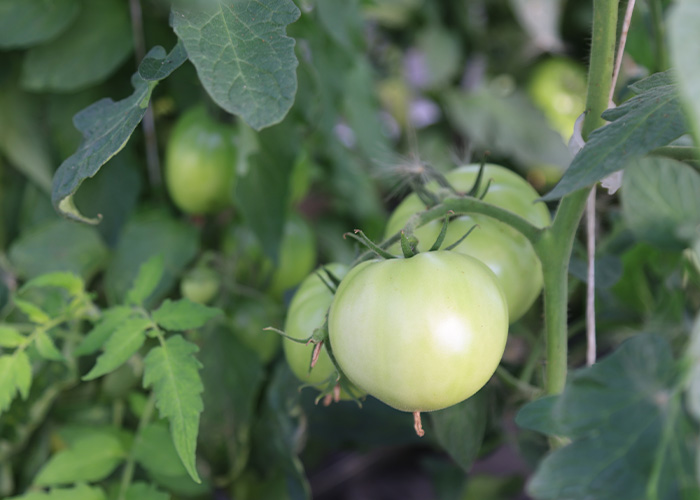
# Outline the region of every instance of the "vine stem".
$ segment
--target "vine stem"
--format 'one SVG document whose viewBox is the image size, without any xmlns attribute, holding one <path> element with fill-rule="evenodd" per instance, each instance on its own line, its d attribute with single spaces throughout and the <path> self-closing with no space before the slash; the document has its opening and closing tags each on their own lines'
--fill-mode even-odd
<svg viewBox="0 0 700 500">
<path fill-rule="evenodd" d="M 132 481 L 135 469 L 136 458 L 135 455 L 136 450 L 142 438 L 143 430 L 150 421 L 155 408 L 155 394 L 152 392 L 149 397 L 144 408 L 139 421 L 136 434 L 122 474 L 119 490 L 118 500 L 125 500 L 127 491 Z"/>
<path fill-rule="evenodd" d="M 591 189 L 585 188 L 569 194 L 561 200 L 555 215 L 553 223 L 534 245 L 537 253 L 543 263 L 545 326 L 545 332 L 547 341 L 546 354 L 547 358 L 545 388 L 547 394 L 558 394 L 563 391 L 567 375 L 568 348 L 567 344 L 568 268 L 573 242 Z M 588 90 L 586 104 L 586 116 L 583 124 L 582 133 L 584 141 L 591 132 L 605 124 L 601 115 L 609 106 L 609 98 L 614 67 L 618 10 L 618 0 L 594 0 L 591 54 L 588 79 Z"/>
<path fill-rule="evenodd" d="M 160 162 L 156 134 L 155 119 L 152 105 L 149 101 L 149 103 L 142 121 L 145 139 L 146 157 L 148 176 L 152 187 L 157 188 L 161 186 L 162 182 L 160 171 Z M 143 18 L 140 0 L 129 0 L 131 24 L 132 24 L 132 33 L 137 66 L 145 56 L 146 52 L 143 24 Z"/>
</svg>

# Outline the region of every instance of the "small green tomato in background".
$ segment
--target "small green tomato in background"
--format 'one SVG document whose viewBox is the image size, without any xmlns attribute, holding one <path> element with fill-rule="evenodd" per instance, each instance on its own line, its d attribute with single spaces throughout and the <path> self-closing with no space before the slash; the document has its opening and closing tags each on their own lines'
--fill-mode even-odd
<svg viewBox="0 0 700 500">
<path fill-rule="evenodd" d="M 205 267 L 195 267 L 187 272 L 183 277 L 180 283 L 180 290 L 182 296 L 194 302 L 205 304 L 209 303 L 217 296 L 221 282 L 219 274 L 211 268 Z"/>
<path fill-rule="evenodd" d="M 529 240 L 516 230 L 492 218 L 478 214 L 455 217 L 449 224 L 443 247 L 449 246 L 460 238 L 476 223 L 477 228 L 461 243 L 454 250 L 474 257 L 485 263 L 496 275 L 506 296 L 511 323 L 516 321 L 531 307 L 542 289 L 543 281 L 541 264 Z M 486 164 L 484 170 L 482 186 L 492 180 L 484 201 L 516 213 L 538 227 L 544 227 L 550 224 L 551 218 L 547 207 L 542 203 L 534 203 L 540 196 L 524 179 L 506 168 L 491 164 Z M 401 230 L 413 215 L 425 209 L 425 205 L 416 194 L 411 194 L 399 204 L 388 221 L 384 237 L 389 237 Z M 479 165 L 466 165 L 447 173 L 446 178 L 456 190 L 466 192 L 471 188 L 478 174 Z M 437 239 L 442 226 L 442 220 L 436 220 L 414 230 L 414 235 L 419 239 L 418 250 L 427 251 Z M 400 253 L 399 244 L 389 249 L 392 253 Z M 437 190 L 437 183 L 428 183 L 427 189 Z"/>
<path fill-rule="evenodd" d="M 535 104 L 542 110 L 553 129 L 559 132 L 566 142 L 571 137 L 575 121 L 584 110 L 587 88 L 585 69 L 573 60 L 560 57 L 548 59 L 536 65 L 533 71 L 528 87 L 528 91 Z"/>
<path fill-rule="evenodd" d="M 493 375 L 503 355 L 508 331 L 508 311 L 505 297 L 496 277 L 490 269 L 476 259 L 456 252 L 436 251 L 423 253 L 410 258 L 368 261 L 353 268 L 342 281 L 333 300 L 329 315 L 329 336 L 335 358 L 343 372 L 356 386 L 396 409 L 415 413 L 438 410 L 457 404 L 476 393 Z"/>
<path fill-rule="evenodd" d="M 294 339 L 305 340 L 311 337 L 315 330 L 322 327 L 333 298 L 333 293 L 315 272 L 305 279 L 295 293 L 288 310 L 284 328 L 286 334 Z M 299 380 L 307 384 L 317 386 L 333 383 L 337 375 L 337 371 L 328 354 L 324 343 L 321 349 L 315 366 L 310 368 L 314 348 L 313 344 L 298 343 L 284 338 L 283 345 L 286 359 L 292 371 Z M 336 278 L 341 279 L 348 271 L 347 267 L 337 262 L 323 267 L 318 272 L 326 278 L 329 270 Z"/>
<path fill-rule="evenodd" d="M 178 208 L 184 212 L 197 215 L 214 213 L 230 205 L 232 200 L 231 194 L 235 184 L 235 173 L 236 151 L 233 140 L 233 131 L 231 127 L 217 122 L 210 117 L 204 107 L 196 107 L 184 113 L 175 126 L 168 142 L 165 159 L 165 181 L 170 197 Z"/>
<path fill-rule="evenodd" d="M 273 296 L 279 297 L 287 290 L 299 284 L 313 269 L 316 263 L 316 243 L 313 231 L 309 224 L 298 214 L 292 213 L 285 223 L 283 236 L 280 245 L 277 266 L 273 273 L 272 279 L 269 290 Z"/>
</svg>

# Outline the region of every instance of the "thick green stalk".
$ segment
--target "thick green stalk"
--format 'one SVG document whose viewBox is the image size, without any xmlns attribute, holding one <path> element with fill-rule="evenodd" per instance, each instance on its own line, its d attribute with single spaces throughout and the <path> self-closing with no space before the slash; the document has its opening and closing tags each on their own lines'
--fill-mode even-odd
<svg viewBox="0 0 700 500">
<path fill-rule="evenodd" d="M 544 287 L 545 325 L 547 344 L 547 358 L 545 387 L 547 394 L 557 394 L 563 391 L 567 374 L 568 341 L 567 328 L 568 266 L 574 239 L 584 210 L 589 190 L 585 188 L 568 195 L 561 200 L 553 224 L 534 245 L 543 264 Z M 618 4 L 618 0 L 594 0 L 594 15 L 592 33 L 592 42 L 586 106 L 587 115 L 583 125 L 582 134 L 584 139 L 594 130 L 606 124 L 601 115 L 609 106 L 609 100 L 615 56 Z"/>
</svg>

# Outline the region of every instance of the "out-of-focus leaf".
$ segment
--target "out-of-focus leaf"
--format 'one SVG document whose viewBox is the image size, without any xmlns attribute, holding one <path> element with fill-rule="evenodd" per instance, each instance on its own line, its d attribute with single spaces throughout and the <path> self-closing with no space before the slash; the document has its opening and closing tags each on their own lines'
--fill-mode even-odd
<svg viewBox="0 0 700 500">
<path fill-rule="evenodd" d="M 106 500 L 106 497 L 102 489 L 98 487 L 91 487 L 84 484 L 80 484 L 70 488 L 53 488 L 47 492 L 31 492 L 21 496 L 13 497 L 8 500 Z"/>
<path fill-rule="evenodd" d="M 549 454 L 540 464 L 528 486 L 530 495 L 543 499 L 567 499 L 629 500 L 647 498 L 651 490 L 660 499 L 678 498 L 680 488 L 692 473 L 688 471 L 687 427 L 682 415 L 670 407 L 680 404 L 677 395 L 671 395 L 676 372 L 669 344 L 662 338 L 649 335 L 639 335 L 624 343 L 612 354 L 591 367 L 579 370 L 571 374 L 564 391 L 554 402 L 535 411 L 523 410 L 524 416 L 517 419 L 527 424 L 540 411 L 546 412 L 548 405 L 552 412 L 543 419 L 553 421 L 553 428 L 541 430 L 571 438 L 573 442 Z"/>
<path fill-rule="evenodd" d="M 0 378 L 3 382 L 0 386 L 0 415 L 7 410 L 18 392 L 23 399 L 27 399 L 32 381 L 32 372 L 31 365 L 25 351 L 17 351 L 17 352 L 0 356 Z"/>
<path fill-rule="evenodd" d="M 119 0 L 102 0 L 98 2 L 83 2 L 77 18 L 70 28 L 49 43 L 31 48 L 25 55 L 22 70 L 22 84 L 26 89 L 34 91 L 74 91 L 104 80 L 122 64 L 132 51 L 132 40 L 131 27 L 127 5 Z"/>
<path fill-rule="evenodd" d="M 41 0 L 6 0 L 0 3 L 0 48 L 19 48 L 28 47 L 51 39 L 63 32 L 74 20 L 80 9 L 80 3 L 75 0 L 54 0 L 48 3 Z"/>
<path fill-rule="evenodd" d="M 170 291 L 188 264 L 196 255 L 198 248 L 198 236 L 195 228 L 159 212 L 150 212 L 133 218 L 125 225 L 117 247 L 105 273 L 105 287 L 108 299 L 114 304 L 123 302 L 134 281 L 142 264 L 153 256 L 162 255 L 164 260 L 164 274 L 156 289 L 146 301 L 147 308 L 157 303 Z"/>
<path fill-rule="evenodd" d="M 0 150 L 15 167 L 47 194 L 51 191 L 53 169 L 44 132 L 37 112 L 36 103 L 30 99 L 28 95 L 18 89 L 11 82 L 0 85 Z"/>
<path fill-rule="evenodd" d="M 700 359 L 700 314 L 695 319 L 691 334 L 691 341 L 688 350 L 688 355 L 693 361 L 688 385 L 686 389 L 687 406 L 690 414 L 694 417 L 696 421 L 700 421 L 700 362 L 696 361 Z"/>
<path fill-rule="evenodd" d="M 243 118 L 252 127 L 257 130 L 281 122 L 293 103 L 297 87 L 296 72 L 297 60 L 294 53 L 294 39 L 285 35 L 286 26 L 297 20 L 300 14 L 299 10 L 291 0 L 222 0 L 213 2 L 202 2 L 190 7 L 181 4 L 174 6 L 171 21 L 175 32 L 183 42 L 189 58 L 195 66 L 202 84 L 217 104 L 226 110 Z"/>
<path fill-rule="evenodd" d="M 564 47 L 559 31 L 560 19 L 564 0 L 511 0 L 510 3 L 521 25 L 530 37 L 534 46 L 543 51 L 550 52 L 556 52 L 561 51 Z"/>
<path fill-rule="evenodd" d="M 132 356 L 135 352 L 139 350 L 146 340 L 145 332 L 152 324 L 149 319 L 141 317 L 137 317 L 125 320 L 116 328 L 104 345 L 104 352 L 100 355 L 91 371 L 84 376 L 82 380 L 91 380 L 111 372 L 118 368 Z"/>
<path fill-rule="evenodd" d="M 204 326 L 209 320 L 222 314 L 221 310 L 216 308 L 210 307 L 185 299 L 173 301 L 166 299 L 159 308 L 152 312 L 152 317 L 154 321 L 167 330 L 177 331 L 181 331 L 198 328 Z"/>
<path fill-rule="evenodd" d="M 0 347 L 11 348 L 17 347 L 22 344 L 26 341 L 26 337 L 21 334 L 14 328 L 10 325 L 0 325 Z"/>
<path fill-rule="evenodd" d="M 360 47 L 362 43 L 363 25 L 359 9 L 359 4 L 358 0 L 327 0 L 325 1 L 316 3 L 315 8 L 317 9 L 319 19 L 330 36 L 343 48 L 352 50 L 354 48 Z"/>
<path fill-rule="evenodd" d="M 153 485 L 140 482 L 135 482 L 126 491 L 125 500 L 170 500 L 171 496 L 164 492 L 160 491 Z"/>
<path fill-rule="evenodd" d="M 658 73 L 638 82 L 630 88 L 639 94 L 620 106 L 603 113 L 603 118 L 611 122 L 607 125 L 591 133 L 584 148 L 578 153 L 558 184 L 542 198 L 548 200 L 556 199 L 576 190 L 589 186 L 612 173 L 623 168 L 633 160 L 656 148 L 667 145 L 688 131 L 678 96 L 677 90 L 670 73 Z"/>
<path fill-rule="evenodd" d="M 483 391 L 466 400 L 449 408 L 429 413 L 430 419 L 439 443 L 448 453 L 465 471 L 469 471 L 481 447 L 486 427 L 487 417 L 487 398 Z"/>
<path fill-rule="evenodd" d="M 450 92 L 445 95 L 446 109 L 449 118 L 477 147 L 513 158 L 527 165 L 542 164 L 565 166 L 570 162 L 570 154 L 560 135 L 549 127 L 543 115 L 524 96 L 517 92 L 504 97 L 496 94 L 493 90 L 483 89 L 472 93 Z"/>
<path fill-rule="evenodd" d="M 153 256 L 143 263 L 140 267 L 133 284 L 126 295 L 125 300 L 128 304 L 137 305 L 141 305 L 153 292 L 157 287 L 163 276 L 164 270 L 164 257 L 160 254 Z"/>
<path fill-rule="evenodd" d="M 108 253 L 107 249 L 94 228 L 65 220 L 56 219 L 48 224 L 38 227 L 23 235 L 13 243 L 9 251 L 9 256 L 12 263 L 21 277 L 31 279 L 43 274 L 58 271 L 72 272 L 88 281 L 104 266 Z"/>
<path fill-rule="evenodd" d="M 236 186 L 236 198 L 242 214 L 248 226 L 252 228 L 262 245 L 266 255 L 275 261 L 278 257 L 278 248 L 282 237 L 287 208 L 288 183 L 301 140 L 296 130 L 286 122 L 262 132 L 258 135 L 259 147 L 248 159 L 248 169 L 244 172 L 239 172 L 240 176 Z"/>
<path fill-rule="evenodd" d="M 203 365 L 202 371 L 204 410 L 202 414 L 202 428 L 207 430 L 200 435 L 201 450 L 211 463 L 239 472 L 246 463 L 251 444 L 251 428 L 254 422 L 255 408 L 264 378 L 263 366 L 258 356 L 241 342 L 228 329 L 216 328 L 207 332 L 199 357 Z"/>
<path fill-rule="evenodd" d="M 182 65 L 187 58 L 187 54 L 184 45 L 179 40 L 170 53 L 166 53 L 165 49 L 160 46 L 153 47 L 148 53 L 140 64 L 138 70 L 140 77 L 147 81 L 156 81 L 164 79 L 170 75 L 175 70 Z"/>
<path fill-rule="evenodd" d="M 686 116 L 695 136 L 696 145 L 700 145 L 700 59 L 694 56 L 700 52 L 700 32 L 697 28 L 697 21 L 700 17 L 700 4 L 693 0 L 681 0 L 675 4 L 668 18 L 668 32 L 671 58 L 674 66 L 682 99 L 686 107 Z"/>
<path fill-rule="evenodd" d="M 622 264 L 619 258 L 611 255 L 602 255 L 595 259 L 595 287 L 599 289 L 607 289 L 613 286 L 620 280 L 623 271 Z M 587 274 L 588 270 L 587 262 L 581 259 L 572 257 L 569 266 L 569 273 L 583 282 L 587 282 L 588 278 Z"/>
<path fill-rule="evenodd" d="M 63 356 L 54 343 L 53 339 L 45 332 L 40 332 L 35 338 L 35 342 L 34 344 L 40 356 L 45 359 L 53 361 L 63 361 L 64 357 Z"/>
<path fill-rule="evenodd" d="M 75 297 L 84 293 L 85 289 L 85 283 L 80 277 L 73 273 L 67 272 L 55 272 L 53 273 L 43 274 L 29 281 L 22 286 L 22 290 L 26 290 L 31 288 L 54 287 L 66 290 L 71 296 Z"/>
<path fill-rule="evenodd" d="M 162 345 L 151 350 L 144 361 L 145 366 L 143 384 L 147 388 L 152 387 L 161 417 L 169 420 L 172 439 L 178 454 L 191 478 L 197 482 L 201 482 L 195 464 L 195 454 L 200 415 L 203 409 L 201 394 L 203 387 L 199 373 L 201 366 L 194 354 L 198 349 L 196 345 L 186 340 L 181 335 L 173 335 Z"/>
<path fill-rule="evenodd" d="M 46 463 L 37 476 L 34 481 L 36 485 L 47 486 L 85 482 L 99 481 L 105 478 L 126 458 L 127 450 L 123 441 L 109 429 L 102 432 L 91 429 L 82 438 L 78 439 L 68 448 L 58 452 Z"/>
<path fill-rule="evenodd" d="M 431 25 L 417 35 L 417 52 L 409 52 L 406 64 L 410 65 L 412 60 L 418 67 L 409 70 L 412 82 L 422 88 L 429 89 L 436 89 L 446 87 L 457 76 L 462 67 L 462 56 L 459 38 L 442 26 Z"/>
<path fill-rule="evenodd" d="M 697 235 L 697 228 L 700 223 L 700 173 L 684 164 L 668 158 L 647 157 L 632 163 L 625 169 L 621 194 L 623 214 L 628 226 L 638 238 L 661 248 L 681 250 L 689 245 Z"/>
<path fill-rule="evenodd" d="M 101 347 L 118 327 L 134 313 L 129 307 L 118 306 L 104 311 L 101 319 L 88 333 L 83 340 L 74 351 L 74 355 L 78 356 L 82 356 L 94 353 Z"/>
<path fill-rule="evenodd" d="M 141 432 L 140 437 L 135 446 L 134 453 L 135 460 L 150 473 L 165 476 L 178 476 L 187 475 L 187 472 L 178 456 L 172 440 L 170 432 L 165 424 L 158 423 L 152 423 L 144 427 Z"/>
</svg>

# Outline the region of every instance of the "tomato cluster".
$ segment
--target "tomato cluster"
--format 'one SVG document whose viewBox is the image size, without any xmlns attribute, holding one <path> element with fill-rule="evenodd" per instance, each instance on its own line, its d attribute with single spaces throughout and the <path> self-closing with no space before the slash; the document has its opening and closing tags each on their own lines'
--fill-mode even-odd
<svg viewBox="0 0 700 500">
<path fill-rule="evenodd" d="M 454 215 L 447 226 L 443 246 L 454 244 L 475 224 L 477 229 L 450 250 L 428 251 L 440 235 L 443 222 L 437 219 L 415 229 L 412 234 L 417 238 L 415 255 L 362 262 L 349 271 L 343 266 L 334 263 L 327 269 L 341 281 L 334 294 L 326 271 L 309 276 L 302 284 L 290 304 L 285 327 L 287 336 L 309 344 L 284 341 L 285 354 L 294 374 L 307 384 L 321 386 L 346 377 L 354 386 L 397 409 L 415 413 L 438 410 L 460 402 L 476 393 L 493 375 L 503 354 L 509 326 L 531 307 L 543 287 L 541 264 L 529 240 L 510 226 L 483 215 Z M 535 203 L 538 196 L 535 190 L 515 173 L 497 165 L 484 165 L 480 186 L 484 201 L 516 213 L 539 228 L 550 224 L 550 214 L 544 205 Z M 413 216 L 427 208 L 418 194 L 412 194 L 399 205 L 389 219 L 385 236 L 391 236 L 401 230 Z M 447 173 L 446 179 L 455 191 L 466 193 L 474 186 L 481 168 L 477 165 L 467 165 Z M 325 341 L 315 365 L 311 368 L 314 342 Z M 441 196 L 440 186 L 435 181 L 423 187 L 437 197 Z M 317 334 L 327 327 L 327 337 Z M 388 250 L 398 253 L 398 244 Z"/>
</svg>

